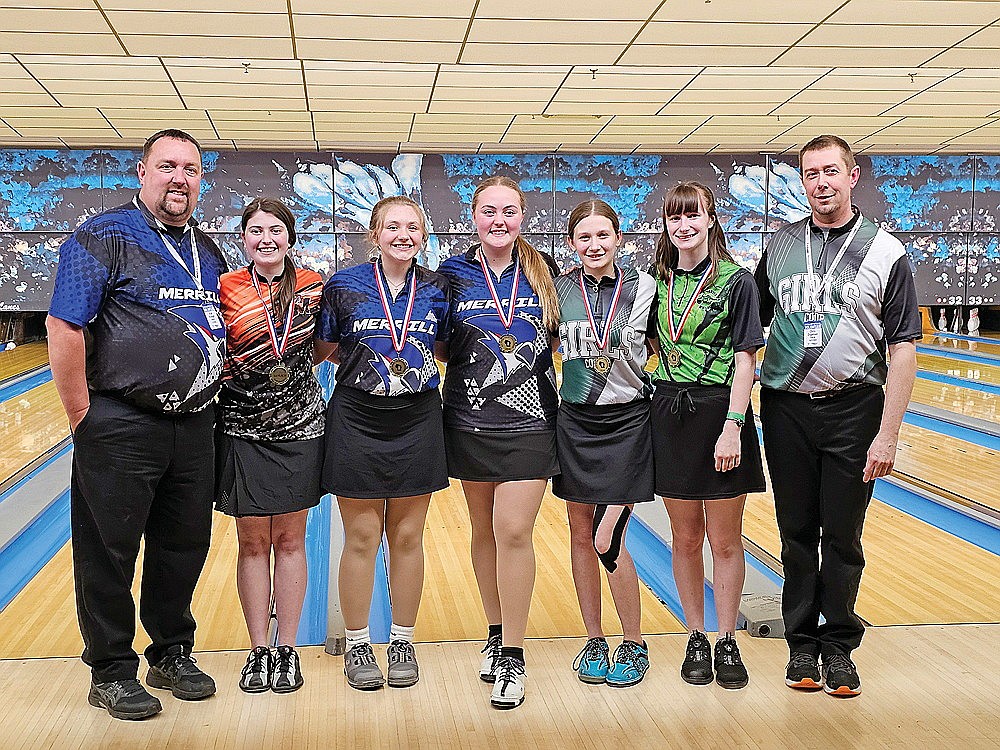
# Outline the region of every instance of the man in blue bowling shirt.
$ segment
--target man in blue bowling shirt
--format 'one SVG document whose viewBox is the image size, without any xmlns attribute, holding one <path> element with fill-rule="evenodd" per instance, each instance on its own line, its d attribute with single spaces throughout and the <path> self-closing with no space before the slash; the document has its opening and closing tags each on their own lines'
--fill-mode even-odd
<svg viewBox="0 0 1000 750">
<path fill-rule="evenodd" d="M 216 244 L 191 221 L 202 181 L 201 148 L 195 139 L 181 130 L 160 130 L 147 140 L 137 170 L 141 188 L 128 202 L 89 219 L 63 244 L 47 323 L 51 369 L 74 436 L 71 490 L 72 543 L 77 610 L 84 643 L 83 660 L 93 671 L 88 701 L 119 719 L 139 719 L 159 713 L 162 705 L 136 680 L 139 658 L 133 649 L 135 610 L 131 589 L 140 540 L 145 544 L 139 608 L 140 619 L 149 636 L 147 686 L 171 690 L 178 699 L 196 700 L 215 694 L 215 682 L 198 668 L 191 657 L 196 626 L 190 608 L 194 588 L 206 559 L 210 538 L 214 464 L 212 403 L 220 384 L 225 336 L 219 309 L 219 278 L 227 266 Z"/>
</svg>

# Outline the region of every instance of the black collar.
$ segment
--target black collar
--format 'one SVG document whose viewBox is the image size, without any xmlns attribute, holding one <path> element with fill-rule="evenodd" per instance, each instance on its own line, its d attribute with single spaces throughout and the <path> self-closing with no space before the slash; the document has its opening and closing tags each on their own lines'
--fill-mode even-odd
<svg viewBox="0 0 1000 750">
<path fill-rule="evenodd" d="M 847 234 L 861 218 L 860 210 L 856 206 L 852 205 L 852 218 L 844 224 L 838 227 L 821 227 L 815 224 L 813 217 L 810 215 L 809 222 L 811 230 L 817 233 L 825 234 L 832 238 Z"/>
<path fill-rule="evenodd" d="M 696 265 L 693 269 L 687 270 L 678 268 L 676 262 L 670 269 L 679 275 L 695 275 L 700 276 L 707 268 L 711 262 L 711 256 L 706 256 L 703 260 Z"/>
</svg>

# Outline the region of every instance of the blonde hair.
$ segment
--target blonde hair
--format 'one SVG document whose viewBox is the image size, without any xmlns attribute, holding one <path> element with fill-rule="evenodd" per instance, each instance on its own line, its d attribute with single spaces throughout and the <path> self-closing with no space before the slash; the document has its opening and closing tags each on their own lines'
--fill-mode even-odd
<svg viewBox="0 0 1000 750">
<path fill-rule="evenodd" d="M 543 312 L 543 324 L 550 333 L 558 331 L 559 317 L 559 303 L 549 266 L 540 252 L 536 249 L 519 233 L 515 239 L 514 248 L 524 273 L 533 291 L 538 295 Z M 489 187 L 502 187 L 514 191 L 518 196 L 522 212 L 526 209 L 526 200 L 523 192 L 515 181 L 505 176 L 496 175 L 486 179 L 477 186 L 472 199 L 472 209 L 474 213 L 482 192 Z"/>
<path fill-rule="evenodd" d="M 423 237 L 422 245 L 427 242 L 428 236 L 426 217 L 420 205 L 410 198 L 405 196 L 391 196 L 382 199 L 376 203 L 372 210 L 367 238 L 372 246 L 371 256 L 373 260 L 379 254 L 378 237 L 385 225 L 385 217 L 390 207 L 398 205 L 410 207 L 414 212 L 418 219 Z"/>
</svg>

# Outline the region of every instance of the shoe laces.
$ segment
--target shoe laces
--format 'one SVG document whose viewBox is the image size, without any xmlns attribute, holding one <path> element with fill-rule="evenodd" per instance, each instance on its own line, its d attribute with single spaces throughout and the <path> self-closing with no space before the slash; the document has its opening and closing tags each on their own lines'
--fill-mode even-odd
<svg viewBox="0 0 1000 750">
<path fill-rule="evenodd" d="M 400 639 L 391 642 L 388 652 L 388 659 L 391 664 L 411 661 L 415 661 L 415 652 L 412 643 Z"/>
<path fill-rule="evenodd" d="M 852 661 L 846 655 L 840 654 L 834 654 L 828 657 L 824 656 L 823 661 L 824 665 L 828 671 L 854 673 L 856 668 Z"/>
<path fill-rule="evenodd" d="M 709 659 L 711 655 L 711 646 L 706 636 L 699 631 L 694 631 L 689 639 L 686 650 L 686 655 L 687 659 L 700 661 Z"/>
<path fill-rule="evenodd" d="M 616 663 L 634 665 L 640 658 L 644 649 L 642 645 L 625 639 L 614 652 L 613 659 Z"/>
<path fill-rule="evenodd" d="M 262 674 L 266 672 L 266 661 L 270 654 L 268 647 L 256 647 L 251 652 L 245 665 L 242 670 L 243 677 L 248 677 L 253 674 Z"/>
<path fill-rule="evenodd" d="M 279 673 L 287 673 L 291 672 L 292 666 L 292 661 L 296 651 L 288 646 L 279 646 L 275 651 L 275 671 Z"/>
<path fill-rule="evenodd" d="M 500 635 L 496 635 L 488 638 L 485 645 L 481 650 L 481 653 L 488 653 L 494 656 L 494 658 L 499 658 L 500 651 L 502 644 L 502 639 Z"/>
<path fill-rule="evenodd" d="M 196 667 L 196 658 L 182 652 L 181 653 L 171 654 L 165 657 L 160 667 L 164 672 L 172 672 L 179 676 L 194 674 L 198 674 L 201 670 Z"/>
<path fill-rule="evenodd" d="M 348 653 L 354 663 L 361 665 L 366 664 L 371 664 L 377 662 L 370 643 L 362 643 L 352 648 Z"/>
<path fill-rule="evenodd" d="M 795 652 L 790 657 L 789 666 L 796 669 L 805 668 L 816 668 L 816 658 L 810 654 L 803 652 Z"/>
<path fill-rule="evenodd" d="M 716 645 L 716 660 L 724 664 L 732 666 L 741 663 L 741 656 L 735 638 L 728 637 L 719 641 Z"/>
<path fill-rule="evenodd" d="M 607 657 L 608 649 L 607 641 L 604 638 L 589 638 L 574 660 L 572 669 L 578 670 L 583 660 L 592 661 L 597 661 Z"/>
<path fill-rule="evenodd" d="M 516 680 L 520 676 L 525 675 L 525 665 L 517 659 L 513 657 L 501 657 L 497 663 L 496 672 L 496 681 L 508 685 Z"/>
</svg>

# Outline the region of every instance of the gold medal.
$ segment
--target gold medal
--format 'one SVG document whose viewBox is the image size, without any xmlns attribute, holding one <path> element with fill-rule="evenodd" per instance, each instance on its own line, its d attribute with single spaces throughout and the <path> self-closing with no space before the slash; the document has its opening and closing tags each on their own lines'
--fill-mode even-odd
<svg viewBox="0 0 1000 750">
<path fill-rule="evenodd" d="M 682 358 L 681 352 L 677 347 L 669 351 L 667 355 L 667 364 L 672 368 L 676 368 L 681 364 Z"/>
<path fill-rule="evenodd" d="M 290 370 L 282 363 L 279 364 L 272 367 L 268 374 L 269 379 L 272 384 L 279 386 L 286 384 L 290 379 Z"/>
<path fill-rule="evenodd" d="M 409 368 L 409 366 L 406 360 L 402 358 L 394 358 L 389 364 L 389 370 L 392 375 L 399 377 L 406 373 Z"/>
<path fill-rule="evenodd" d="M 605 355 L 601 355 L 596 358 L 593 366 L 595 371 L 600 374 L 606 374 L 610 371 L 612 364 L 611 358 Z"/>
<path fill-rule="evenodd" d="M 515 336 L 511 334 L 505 334 L 499 337 L 498 342 L 499 348 L 502 353 L 512 353 L 517 346 L 518 342 Z"/>
</svg>

